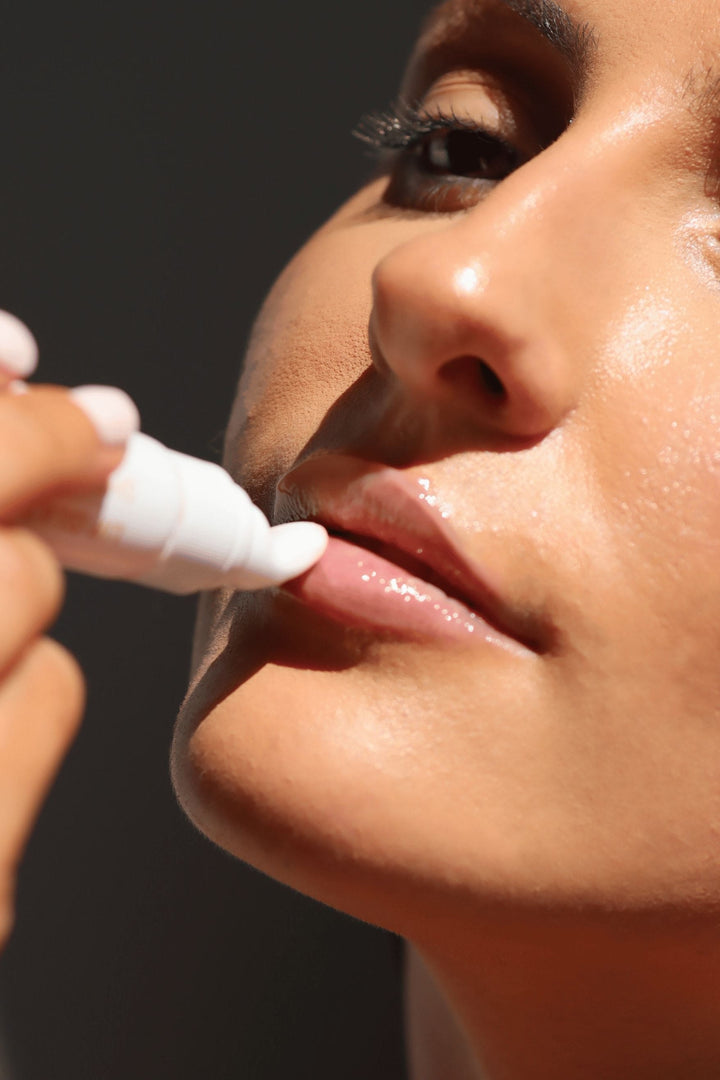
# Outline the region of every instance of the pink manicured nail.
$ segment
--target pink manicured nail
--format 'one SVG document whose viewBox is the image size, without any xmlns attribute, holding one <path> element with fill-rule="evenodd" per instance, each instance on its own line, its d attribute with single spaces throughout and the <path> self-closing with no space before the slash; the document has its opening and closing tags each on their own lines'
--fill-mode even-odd
<svg viewBox="0 0 720 1080">
<path fill-rule="evenodd" d="M 103 443 L 109 446 L 121 445 L 127 441 L 128 437 L 140 428 L 140 420 L 139 413 L 132 399 L 121 389 L 109 386 L 85 385 L 70 390 L 70 395 L 75 403 L 84 411 L 95 427 L 99 437 Z"/>
<path fill-rule="evenodd" d="M 22 321 L 6 311 L 0 311 L 0 372 L 7 377 L 27 377 L 33 373 L 37 365 L 38 357 L 38 346 L 32 334 Z"/>
</svg>

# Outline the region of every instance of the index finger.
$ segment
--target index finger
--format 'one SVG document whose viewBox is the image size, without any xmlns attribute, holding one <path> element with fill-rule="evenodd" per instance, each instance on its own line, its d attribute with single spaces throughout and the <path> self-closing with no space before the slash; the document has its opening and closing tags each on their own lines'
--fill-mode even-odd
<svg viewBox="0 0 720 1080">
<path fill-rule="evenodd" d="M 122 458 L 125 439 L 140 425 L 137 410 L 129 397 L 123 391 L 109 387 L 85 388 L 72 392 L 59 387 L 33 386 L 21 395 L 0 394 L 0 518 L 7 520 L 25 509 L 40 497 L 54 495 L 66 490 L 83 490 L 99 487 Z M 102 413 L 109 414 L 115 410 L 114 425 L 103 422 Z"/>
</svg>

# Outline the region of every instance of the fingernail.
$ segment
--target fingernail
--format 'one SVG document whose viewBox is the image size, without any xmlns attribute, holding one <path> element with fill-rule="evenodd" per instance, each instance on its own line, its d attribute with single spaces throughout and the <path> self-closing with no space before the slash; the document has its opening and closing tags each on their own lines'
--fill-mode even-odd
<svg viewBox="0 0 720 1080">
<path fill-rule="evenodd" d="M 82 409 L 93 424 L 101 441 L 107 446 L 123 445 L 130 435 L 140 428 L 140 418 L 137 408 L 131 398 L 121 389 L 115 387 L 94 385 L 85 385 L 72 389 L 69 393 L 75 403 Z"/>
<path fill-rule="evenodd" d="M 33 373 L 37 365 L 38 357 L 38 347 L 34 337 L 25 324 L 15 316 L 5 311 L 0 311 L 0 371 L 11 377 L 27 377 Z"/>
<path fill-rule="evenodd" d="M 10 394 L 15 396 L 27 394 L 29 391 L 29 386 L 24 380 L 14 379 L 7 384 L 7 389 Z"/>
</svg>

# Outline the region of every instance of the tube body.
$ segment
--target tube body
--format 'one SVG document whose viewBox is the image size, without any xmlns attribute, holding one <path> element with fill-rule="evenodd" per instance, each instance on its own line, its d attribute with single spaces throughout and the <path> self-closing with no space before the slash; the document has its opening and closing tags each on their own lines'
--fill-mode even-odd
<svg viewBox="0 0 720 1080">
<path fill-rule="evenodd" d="M 227 586 L 239 589 L 256 589 L 279 584 L 303 573 L 320 558 L 328 538 L 323 528 L 311 522 L 300 522 L 271 527 L 261 510 L 253 504 L 246 492 L 218 465 L 174 451 L 141 432 L 129 437 L 126 452 L 103 492 L 61 498 L 35 509 L 22 521 L 50 544 L 64 567 L 101 577 L 120 579 L 180 594 Z"/>
</svg>

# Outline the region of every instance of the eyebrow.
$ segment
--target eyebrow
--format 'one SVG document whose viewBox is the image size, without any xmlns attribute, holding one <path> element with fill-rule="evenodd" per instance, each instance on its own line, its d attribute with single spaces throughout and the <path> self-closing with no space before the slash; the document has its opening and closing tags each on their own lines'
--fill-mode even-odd
<svg viewBox="0 0 720 1080">
<path fill-rule="evenodd" d="M 578 22 L 554 0 L 495 0 L 500 4 L 535 27 L 547 41 L 569 61 L 577 75 L 582 77 L 586 75 L 592 57 L 598 50 L 598 36 L 589 22 Z"/>
<path fill-rule="evenodd" d="M 577 21 L 555 0 L 494 0 L 495 4 L 517 15 L 537 29 L 550 44 L 568 60 L 575 77 L 576 85 L 581 91 L 585 88 L 592 62 L 599 49 L 599 37 L 592 25 L 586 21 Z M 720 135 L 720 68 L 715 61 L 708 64 L 698 63 L 690 70 L 685 78 L 681 97 L 687 109 L 703 119 L 711 119 L 716 123 Z"/>
</svg>

